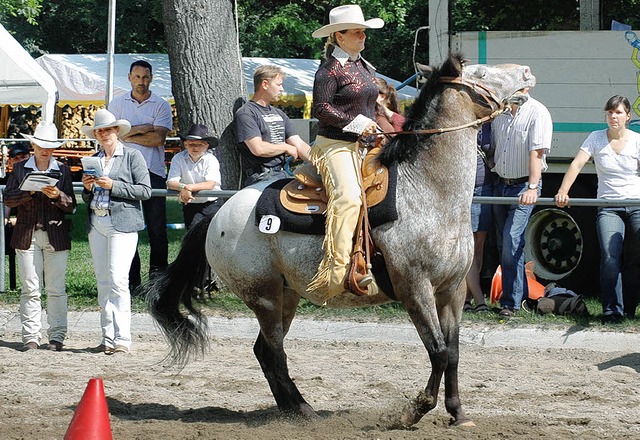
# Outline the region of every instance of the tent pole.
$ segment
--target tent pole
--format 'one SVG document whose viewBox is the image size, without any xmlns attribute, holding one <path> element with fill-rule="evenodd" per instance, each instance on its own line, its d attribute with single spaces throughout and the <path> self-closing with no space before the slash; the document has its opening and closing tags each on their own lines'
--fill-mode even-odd
<svg viewBox="0 0 640 440">
<path fill-rule="evenodd" d="M 105 97 L 105 107 L 108 107 L 108 105 L 112 99 L 113 93 L 114 64 L 115 38 L 116 7 L 116 0 L 109 0 L 108 32 L 107 55 L 108 60 L 107 63 L 108 67 L 107 78 L 107 87 Z"/>
</svg>

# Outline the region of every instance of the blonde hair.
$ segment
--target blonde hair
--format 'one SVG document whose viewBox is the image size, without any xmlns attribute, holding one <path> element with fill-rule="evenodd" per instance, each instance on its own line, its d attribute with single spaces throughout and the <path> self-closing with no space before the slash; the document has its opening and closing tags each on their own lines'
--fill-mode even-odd
<svg viewBox="0 0 640 440">
<path fill-rule="evenodd" d="M 279 76 L 280 76 L 284 79 L 286 75 L 285 74 L 280 67 L 273 65 L 264 65 L 257 68 L 254 72 L 253 78 L 254 86 L 254 92 L 258 91 L 261 85 L 264 80 L 272 80 Z"/>
<path fill-rule="evenodd" d="M 322 57 L 323 61 L 328 60 L 336 47 L 339 47 L 337 40 L 335 36 L 336 32 L 339 32 L 343 34 L 349 30 L 343 30 L 341 31 L 337 31 L 329 35 L 326 40 L 324 48 Z"/>
</svg>

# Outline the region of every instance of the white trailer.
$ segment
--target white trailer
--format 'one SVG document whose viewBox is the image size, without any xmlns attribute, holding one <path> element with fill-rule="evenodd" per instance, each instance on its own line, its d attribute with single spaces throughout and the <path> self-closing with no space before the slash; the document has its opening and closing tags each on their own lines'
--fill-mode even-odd
<svg viewBox="0 0 640 440">
<path fill-rule="evenodd" d="M 568 165 L 589 133 L 594 130 L 605 128 L 603 105 L 612 96 L 618 94 L 626 96 L 633 105 L 631 128 L 640 132 L 640 31 L 561 31 L 533 32 L 464 32 L 451 35 L 451 51 L 461 51 L 470 62 L 491 64 L 514 63 L 530 66 L 538 84 L 531 91 L 532 95 L 548 107 L 552 116 L 554 130 L 551 150 L 548 157 L 549 169 L 543 175 L 543 197 L 554 197 Z M 596 207 L 575 207 L 562 210 L 538 208 L 531 219 L 527 233 L 527 259 L 535 262 L 537 275 L 546 280 L 558 280 L 561 285 L 586 294 L 599 292 L 599 247 L 595 229 Z M 587 164 L 570 192 L 571 197 L 595 198 L 597 183 L 593 164 Z"/>
</svg>

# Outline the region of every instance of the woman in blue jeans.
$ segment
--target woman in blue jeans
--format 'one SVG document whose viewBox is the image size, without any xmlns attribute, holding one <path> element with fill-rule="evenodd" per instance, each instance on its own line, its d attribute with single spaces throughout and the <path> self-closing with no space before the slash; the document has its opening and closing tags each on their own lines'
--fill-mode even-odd
<svg viewBox="0 0 640 440">
<path fill-rule="evenodd" d="M 598 178 L 597 198 L 610 200 L 640 199 L 640 135 L 628 129 L 628 124 L 631 118 L 631 107 L 627 98 L 617 95 L 608 100 L 604 108 L 608 129 L 593 131 L 584 142 L 570 166 L 555 197 L 556 205 L 563 208 L 569 204 L 568 192 L 582 168 L 589 159 L 593 158 Z M 626 317 L 633 318 L 639 301 L 640 275 L 640 207 L 600 207 L 597 216 L 597 230 L 601 252 L 600 275 L 603 323 L 619 323 Z"/>
</svg>

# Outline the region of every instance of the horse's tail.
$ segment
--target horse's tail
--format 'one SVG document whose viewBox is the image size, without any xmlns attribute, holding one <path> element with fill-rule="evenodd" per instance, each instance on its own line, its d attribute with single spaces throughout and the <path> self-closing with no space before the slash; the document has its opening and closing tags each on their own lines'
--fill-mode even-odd
<svg viewBox="0 0 640 440">
<path fill-rule="evenodd" d="M 181 248 L 177 257 L 166 269 L 158 272 L 151 277 L 149 281 L 140 286 L 141 292 L 146 298 L 150 313 L 157 322 L 170 345 L 170 351 L 167 357 L 173 364 L 182 367 L 187 364 L 192 356 L 197 357 L 204 355 L 208 346 L 207 339 L 207 324 L 206 317 L 194 305 L 192 299 L 195 287 L 200 287 L 208 268 L 205 248 L 207 231 L 212 218 L 205 218 L 194 225 L 188 230 L 183 239 Z M 182 306 L 187 314 L 182 314 L 181 307 Z"/>
</svg>

